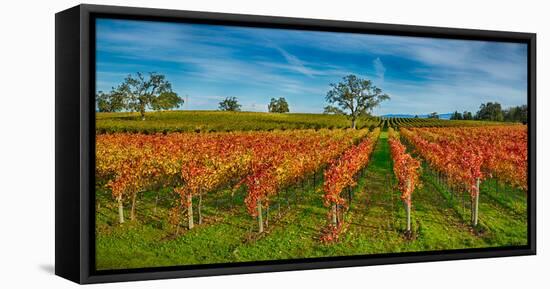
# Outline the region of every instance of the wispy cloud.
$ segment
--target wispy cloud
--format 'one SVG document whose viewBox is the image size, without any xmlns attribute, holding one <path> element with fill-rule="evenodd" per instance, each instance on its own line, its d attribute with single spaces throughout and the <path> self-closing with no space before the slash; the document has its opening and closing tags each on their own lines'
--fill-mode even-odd
<svg viewBox="0 0 550 289">
<path fill-rule="evenodd" d="M 303 61 L 294 55 L 291 54 L 282 48 L 275 45 L 275 49 L 280 52 L 287 62 L 288 62 L 289 66 L 286 66 L 292 70 L 301 73 L 309 77 L 311 77 L 314 75 L 315 71 L 311 69 L 307 68 Z"/>
<path fill-rule="evenodd" d="M 377 57 L 373 62 L 375 73 L 381 84 L 383 84 L 386 70 L 383 63 L 379 57 Z"/>
</svg>

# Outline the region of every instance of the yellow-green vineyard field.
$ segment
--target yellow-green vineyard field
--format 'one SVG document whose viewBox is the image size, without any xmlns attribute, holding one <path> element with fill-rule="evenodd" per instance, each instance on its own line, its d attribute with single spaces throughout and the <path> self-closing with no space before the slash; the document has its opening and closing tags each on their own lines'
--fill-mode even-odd
<svg viewBox="0 0 550 289">
<path fill-rule="evenodd" d="M 242 131 L 306 129 L 338 129 L 350 127 L 350 120 L 344 115 L 289 113 L 235 112 L 213 111 L 161 111 L 146 113 L 146 121 L 142 121 L 138 113 L 97 113 L 96 129 L 98 133 L 129 132 L 155 133 L 184 132 L 209 132 Z M 370 117 L 361 117 L 358 121 L 358 129 L 371 128 L 379 126 L 384 127 L 430 127 L 463 126 L 501 125 L 501 122 L 462 120 L 446 120 L 419 118 Z"/>
</svg>

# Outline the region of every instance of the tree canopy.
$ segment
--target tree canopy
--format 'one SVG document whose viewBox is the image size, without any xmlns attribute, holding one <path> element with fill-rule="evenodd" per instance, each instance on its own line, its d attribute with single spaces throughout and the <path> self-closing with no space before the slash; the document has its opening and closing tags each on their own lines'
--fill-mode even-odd
<svg viewBox="0 0 550 289">
<path fill-rule="evenodd" d="M 102 112 L 112 112 L 124 110 L 139 112 L 142 120 L 145 120 L 145 113 L 147 109 L 156 110 L 166 110 L 175 108 L 183 104 L 183 99 L 178 96 L 172 89 L 171 84 L 164 75 L 152 72 L 147 75 L 139 72 L 134 75 L 128 75 L 120 85 L 113 87 L 110 93 L 99 92 L 96 96 L 97 105 L 97 109 Z"/>
<path fill-rule="evenodd" d="M 235 97 L 226 97 L 224 100 L 219 103 L 219 110 L 226 111 L 232 111 L 234 112 L 239 111 L 241 110 L 241 106 L 238 102 L 238 99 Z"/>
<path fill-rule="evenodd" d="M 463 113 L 456 111 L 451 115 L 450 120 L 478 120 L 495 121 L 518 122 L 527 123 L 528 111 L 527 105 L 516 106 L 510 107 L 507 109 L 502 109 L 500 103 L 496 102 L 488 102 L 480 105 L 480 110 L 475 114 L 475 118 L 472 113 L 468 111 L 464 111 Z"/>
<path fill-rule="evenodd" d="M 382 101 L 390 99 L 388 95 L 382 92 L 382 90 L 374 85 L 369 79 L 362 79 L 354 75 L 349 75 L 344 77 L 340 83 L 330 83 L 331 88 L 326 97 L 326 101 L 331 104 L 325 108 L 325 111 L 336 112 L 341 111 L 351 119 L 351 127 L 356 129 L 356 122 L 359 116 L 367 115 L 371 113 L 374 108 L 379 105 Z M 337 107 L 332 106 L 336 103 Z"/>
<path fill-rule="evenodd" d="M 463 114 L 457 111 L 456 111 L 450 116 L 450 120 L 462 120 L 463 118 Z"/>
<path fill-rule="evenodd" d="M 482 103 L 479 110 L 476 114 L 476 119 L 481 120 L 498 121 L 502 121 L 504 120 L 504 116 L 503 116 L 501 104 L 497 102 L 488 102 L 486 103 Z"/>
<path fill-rule="evenodd" d="M 518 122 L 527 123 L 528 119 L 528 109 L 527 105 L 523 105 L 519 106 L 511 107 L 510 108 L 503 110 L 503 115 L 504 121 L 513 122 Z"/>
<path fill-rule="evenodd" d="M 474 119 L 472 113 L 468 111 L 464 111 L 462 115 L 463 120 L 472 120 Z"/>
<path fill-rule="evenodd" d="M 125 109 L 124 98 L 122 94 L 116 93 L 104 93 L 103 91 L 99 91 L 96 95 L 97 108 L 99 112 L 117 112 Z"/>
<path fill-rule="evenodd" d="M 456 111 L 450 116 L 450 120 L 472 120 L 473 118 L 472 113 L 468 111 L 463 111 L 465 112 L 461 113 L 457 111 Z"/>
<path fill-rule="evenodd" d="M 277 99 L 273 98 L 271 98 L 271 100 L 268 106 L 268 111 L 274 113 L 284 113 L 289 112 L 289 107 L 288 103 L 284 97 L 281 97 Z"/>
</svg>

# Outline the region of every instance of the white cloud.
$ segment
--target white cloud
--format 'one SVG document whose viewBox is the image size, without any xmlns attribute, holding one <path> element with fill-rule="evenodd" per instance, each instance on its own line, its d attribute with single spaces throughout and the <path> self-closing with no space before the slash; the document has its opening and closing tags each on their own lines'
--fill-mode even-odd
<svg viewBox="0 0 550 289">
<path fill-rule="evenodd" d="M 308 68 L 304 63 L 304 62 L 294 55 L 291 54 L 282 48 L 277 46 L 273 46 L 285 59 L 288 63 L 290 65 L 286 67 L 290 69 L 291 70 L 301 73 L 309 77 L 312 77 L 316 72 L 313 70 Z"/>
<path fill-rule="evenodd" d="M 380 83 L 383 84 L 385 75 L 386 69 L 383 63 L 379 57 L 377 57 L 373 62 L 375 73 Z"/>
</svg>

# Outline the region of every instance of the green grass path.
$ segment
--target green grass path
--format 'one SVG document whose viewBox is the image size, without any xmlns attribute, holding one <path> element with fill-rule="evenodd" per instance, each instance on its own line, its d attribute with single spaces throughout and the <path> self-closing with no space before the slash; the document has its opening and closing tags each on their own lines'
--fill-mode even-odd
<svg viewBox="0 0 550 289">
<path fill-rule="evenodd" d="M 412 197 L 412 221 L 415 240 L 408 240 L 404 238 L 405 220 L 405 211 L 395 184 L 396 180 L 393 175 L 389 146 L 386 132 L 382 132 L 369 164 L 366 175 L 360 182 L 349 215 L 350 225 L 341 243 L 336 245 L 343 251 L 347 248 L 352 248 L 358 254 L 365 254 L 385 252 L 399 252 L 450 249 L 455 249 L 469 247 L 481 247 L 486 246 L 485 242 L 470 232 L 469 228 L 452 209 L 445 203 L 445 199 L 430 183 L 423 179 L 423 186 L 415 190 Z"/>
</svg>

